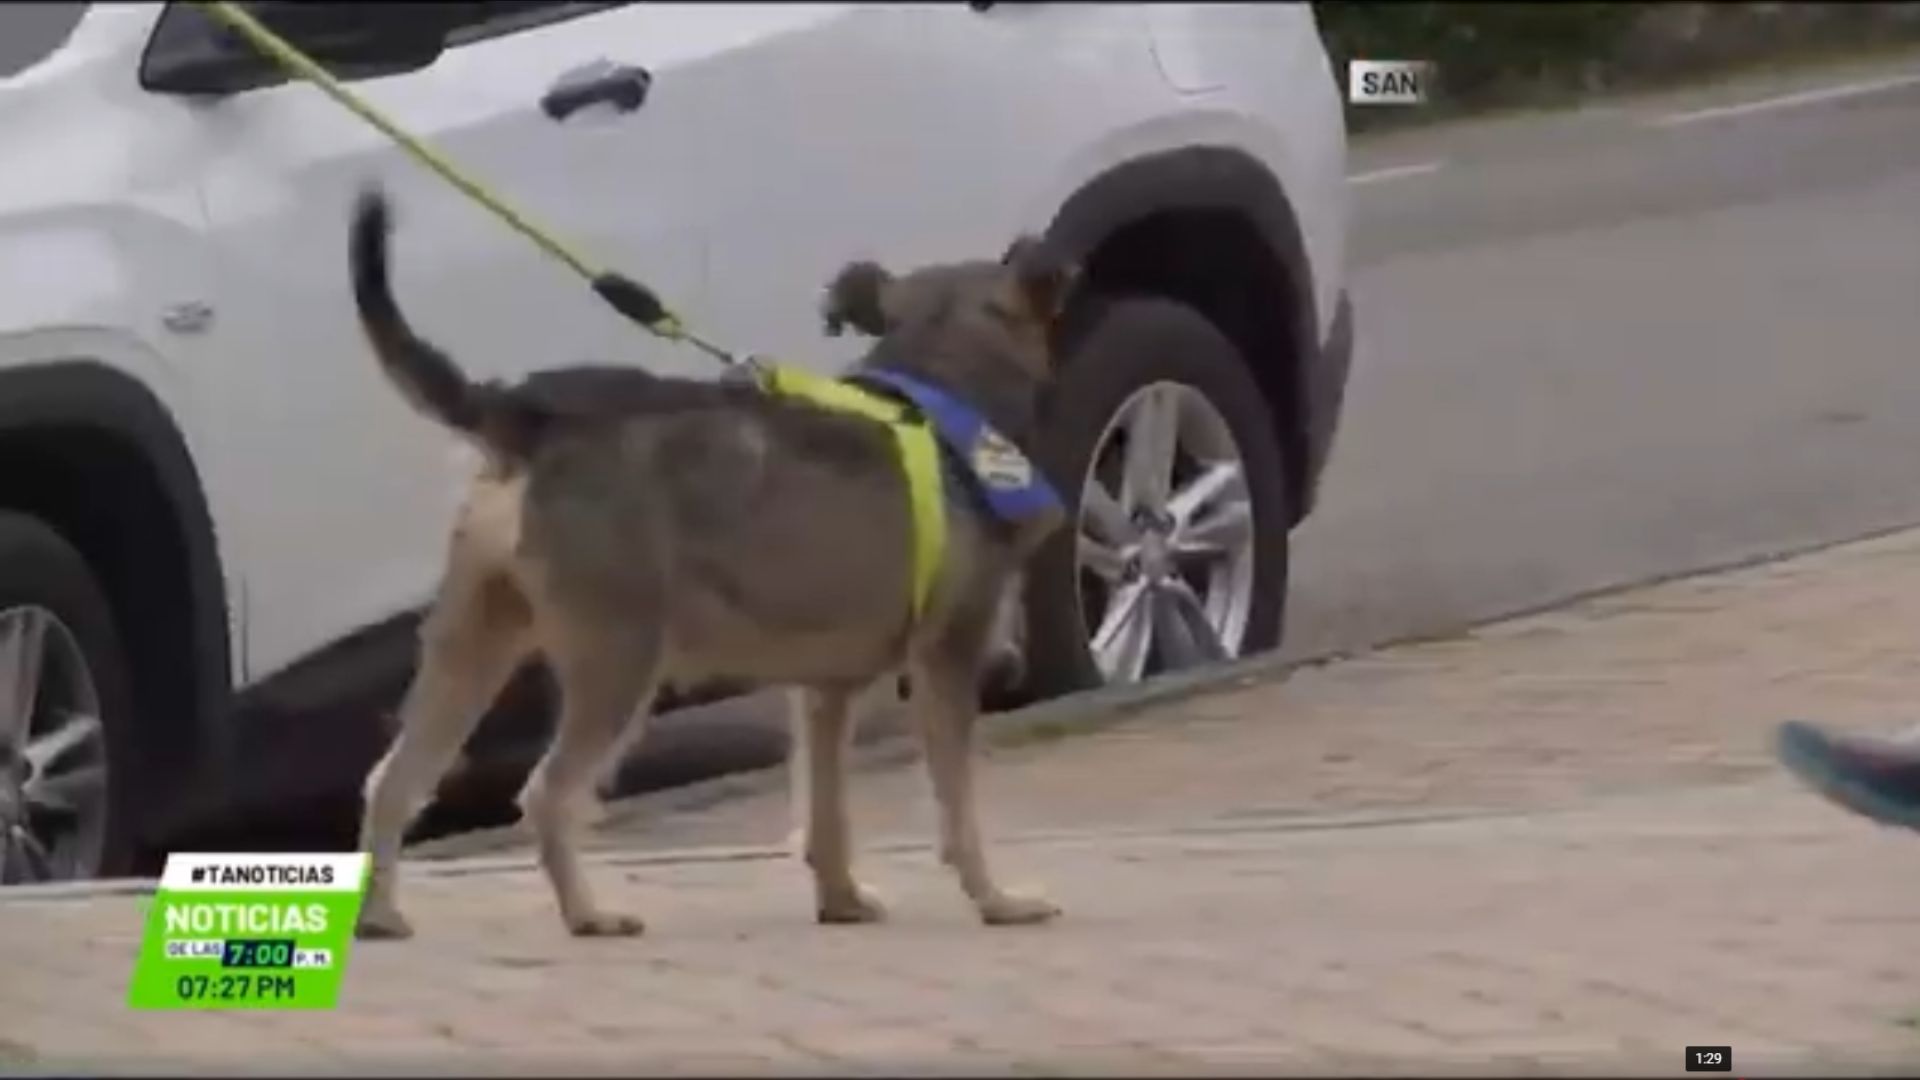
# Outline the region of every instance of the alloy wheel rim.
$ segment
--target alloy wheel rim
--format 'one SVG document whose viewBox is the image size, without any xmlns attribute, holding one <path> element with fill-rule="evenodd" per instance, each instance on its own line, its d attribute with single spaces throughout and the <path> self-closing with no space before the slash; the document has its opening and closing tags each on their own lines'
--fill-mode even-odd
<svg viewBox="0 0 1920 1080">
<path fill-rule="evenodd" d="M 1244 459 L 1222 414 L 1201 392 L 1183 383 L 1160 381 L 1136 390 L 1116 411 L 1097 441 L 1084 479 L 1076 540 L 1076 579 L 1089 650 L 1106 682 L 1134 682 L 1155 673 L 1238 657 L 1245 645 L 1254 591 L 1256 527 Z"/>
<path fill-rule="evenodd" d="M 24 605 L 0 610 L 0 886 L 88 877 L 98 872 L 104 850 L 107 809 L 107 748 L 96 685 L 74 633 L 52 612 L 39 606 Z"/>
</svg>

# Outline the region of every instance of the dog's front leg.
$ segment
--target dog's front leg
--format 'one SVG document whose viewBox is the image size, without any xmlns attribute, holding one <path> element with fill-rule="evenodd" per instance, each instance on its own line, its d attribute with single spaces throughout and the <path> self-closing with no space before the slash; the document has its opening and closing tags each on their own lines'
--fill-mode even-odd
<svg viewBox="0 0 1920 1080">
<path fill-rule="evenodd" d="M 985 680 L 989 692 L 1003 695 L 1013 692 L 1026 678 L 1026 639 L 1022 575 L 1014 574 L 1005 587 L 996 610 L 989 646 Z"/>
<path fill-rule="evenodd" d="M 808 751 L 808 714 L 803 704 L 803 696 L 796 692 L 789 710 L 789 756 L 787 764 L 790 801 L 790 829 L 786 840 L 789 853 L 796 859 L 803 859 L 806 851 L 807 822 L 811 812 L 808 777 L 811 766 Z M 867 711 L 895 706 L 903 697 L 898 685 L 904 678 L 888 677 L 875 683 L 849 704 L 851 714 L 846 724 L 845 742 L 850 746 L 858 740 L 858 729 Z"/>
<path fill-rule="evenodd" d="M 846 794 L 845 769 L 852 732 L 850 693 L 841 688 L 799 690 L 794 705 L 797 726 L 805 727 L 797 746 L 796 760 L 804 759 L 808 810 L 804 855 L 815 879 L 818 921 L 825 923 L 861 923 L 882 921 L 886 911 L 876 895 L 859 884 L 852 873 L 852 841 Z"/>
<path fill-rule="evenodd" d="M 795 691 L 791 696 L 789 711 L 789 749 L 788 770 L 790 801 L 790 831 L 787 838 L 788 851 L 796 858 L 804 858 L 806 849 L 807 821 L 810 811 L 808 772 L 810 768 L 807 748 L 809 740 L 809 722 L 803 691 Z"/>
<path fill-rule="evenodd" d="M 940 848 L 942 860 L 955 870 L 966 893 L 988 925 L 1008 925 L 1044 922 L 1060 914 L 1059 907 L 1043 896 L 1002 891 L 990 873 L 978 824 L 972 773 L 973 729 L 979 712 L 971 666 L 944 655 L 934 655 L 914 666 L 912 708 L 924 745 L 926 759 L 940 813 Z"/>
</svg>

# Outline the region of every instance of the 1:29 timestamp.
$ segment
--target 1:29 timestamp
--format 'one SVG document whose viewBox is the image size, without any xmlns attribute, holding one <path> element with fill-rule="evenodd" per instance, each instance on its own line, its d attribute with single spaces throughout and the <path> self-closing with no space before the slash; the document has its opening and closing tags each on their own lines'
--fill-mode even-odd
<svg viewBox="0 0 1920 1080">
<path fill-rule="evenodd" d="M 1692 1072 L 1706 1071 L 1719 1072 L 1732 1071 L 1732 1054 L 1730 1046 L 1688 1045 L 1686 1049 L 1685 1071 Z"/>
<path fill-rule="evenodd" d="M 187 974 L 176 978 L 176 993 L 182 1002 L 206 1001 L 236 1003 L 289 1001 L 296 996 L 298 987 L 296 977 L 291 973 L 259 974 L 234 972 L 215 975 Z"/>
</svg>

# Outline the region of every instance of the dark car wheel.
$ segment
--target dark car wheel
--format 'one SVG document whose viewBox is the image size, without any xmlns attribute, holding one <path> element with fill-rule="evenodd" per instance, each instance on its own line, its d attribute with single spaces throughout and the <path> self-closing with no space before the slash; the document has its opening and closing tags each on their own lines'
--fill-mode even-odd
<svg viewBox="0 0 1920 1080">
<path fill-rule="evenodd" d="M 1282 631 L 1288 578 L 1288 492 L 1282 452 L 1270 411 L 1236 346 L 1205 317 L 1184 304 L 1157 298 L 1125 298 L 1099 304 L 1069 336 L 1061 377 L 1054 389 L 1040 454 L 1076 510 L 1077 527 L 1055 535 L 1031 564 L 1026 589 L 1026 695 L 1049 696 L 1099 684 L 1132 682 L 1163 672 L 1246 655 L 1278 645 Z"/>
<path fill-rule="evenodd" d="M 0 885 L 87 878 L 125 872 L 132 840 L 125 826 L 129 764 L 125 745 L 130 702 L 125 666 L 110 607 L 84 558 L 56 532 L 32 517 L 0 511 Z"/>
</svg>

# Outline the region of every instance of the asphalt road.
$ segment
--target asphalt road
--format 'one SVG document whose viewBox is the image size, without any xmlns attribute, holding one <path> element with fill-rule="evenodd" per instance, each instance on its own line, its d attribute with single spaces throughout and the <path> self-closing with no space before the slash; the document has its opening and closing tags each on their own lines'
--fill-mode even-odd
<svg viewBox="0 0 1920 1080">
<path fill-rule="evenodd" d="M 1366 139 L 1351 154 L 1358 347 L 1344 421 L 1318 511 L 1299 532 L 1287 651 L 1305 656 L 1431 633 L 1593 590 L 1851 537 L 1920 520 L 1920 58 L 1572 112 Z"/>
<path fill-rule="evenodd" d="M 80 16 L 76 3 L 38 2 L 10 3 L 0 10 L 0 77 L 14 74 L 47 55 L 70 34 Z"/>
</svg>

